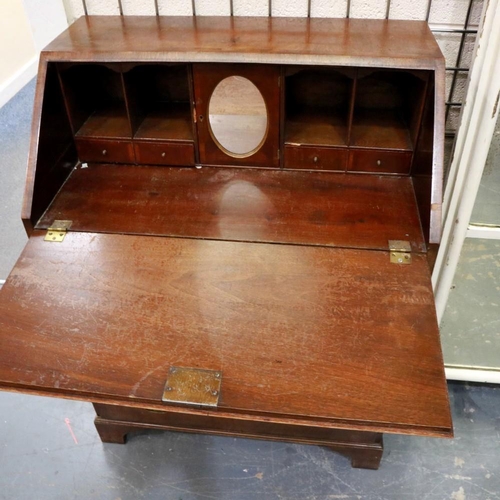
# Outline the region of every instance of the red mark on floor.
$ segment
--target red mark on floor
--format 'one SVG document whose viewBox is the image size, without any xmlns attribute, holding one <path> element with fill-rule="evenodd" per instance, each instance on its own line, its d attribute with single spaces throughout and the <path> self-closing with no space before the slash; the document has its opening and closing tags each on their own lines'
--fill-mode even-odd
<svg viewBox="0 0 500 500">
<path fill-rule="evenodd" d="M 78 445 L 78 441 L 73 431 L 71 425 L 70 420 L 69 418 L 65 418 L 64 420 L 74 441 L 76 445 L 77 443 Z"/>
</svg>

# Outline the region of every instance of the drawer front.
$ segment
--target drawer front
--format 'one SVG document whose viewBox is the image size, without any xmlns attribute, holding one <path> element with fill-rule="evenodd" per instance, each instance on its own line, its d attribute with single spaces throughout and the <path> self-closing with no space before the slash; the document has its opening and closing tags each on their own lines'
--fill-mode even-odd
<svg viewBox="0 0 500 500">
<path fill-rule="evenodd" d="M 410 170 L 412 156 L 412 152 L 407 152 L 364 150 L 351 150 L 349 156 L 349 162 L 348 171 L 381 173 L 404 174 L 409 174 Z"/>
<path fill-rule="evenodd" d="M 347 149 L 341 149 L 303 146 L 285 146 L 284 167 L 290 169 L 313 169 L 337 171 L 345 171 L 347 165 L 348 153 Z"/>
<path fill-rule="evenodd" d="M 139 164 L 166 165 L 173 165 L 177 166 L 188 165 L 194 165 L 195 161 L 194 152 L 194 145 L 191 143 L 162 143 L 140 142 L 135 142 L 134 144 L 136 159 Z"/>
<path fill-rule="evenodd" d="M 83 162 L 100 162 L 123 163 L 135 163 L 134 153 L 132 143 L 127 141 L 77 139 L 75 140 L 79 158 Z"/>
</svg>

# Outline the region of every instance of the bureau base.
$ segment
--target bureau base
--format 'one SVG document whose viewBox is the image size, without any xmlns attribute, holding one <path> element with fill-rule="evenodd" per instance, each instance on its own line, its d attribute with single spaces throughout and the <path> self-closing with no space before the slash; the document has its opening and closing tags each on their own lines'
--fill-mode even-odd
<svg viewBox="0 0 500 500">
<path fill-rule="evenodd" d="M 124 444 L 129 433 L 147 429 L 199 433 L 217 435 L 318 445 L 324 446 L 351 459 L 352 468 L 378 469 L 383 453 L 383 439 L 381 433 L 377 433 L 336 429 L 304 425 L 246 420 L 235 418 L 223 418 L 206 415 L 187 414 L 100 404 L 95 403 L 94 407 L 97 414 L 95 425 L 102 442 Z"/>
</svg>

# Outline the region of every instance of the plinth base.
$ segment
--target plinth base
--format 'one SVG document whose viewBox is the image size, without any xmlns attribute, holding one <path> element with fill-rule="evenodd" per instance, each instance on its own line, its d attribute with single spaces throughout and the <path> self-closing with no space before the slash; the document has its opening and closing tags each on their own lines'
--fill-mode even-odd
<svg viewBox="0 0 500 500">
<path fill-rule="evenodd" d="M 357 468 L 378 469 L 383 453 L 383 439 L 381 433 L 366 432 L 284 423 L 267 422 L 203 415 L 187 414 L 99 404 L 94 404 L 97 415 L 95 425 L 102 442 L 124 444 L 129 433 L 145 429 L 177 431 L 278 441 L 324 446 L 351 459 L 351 466 Z"/>
</svg>

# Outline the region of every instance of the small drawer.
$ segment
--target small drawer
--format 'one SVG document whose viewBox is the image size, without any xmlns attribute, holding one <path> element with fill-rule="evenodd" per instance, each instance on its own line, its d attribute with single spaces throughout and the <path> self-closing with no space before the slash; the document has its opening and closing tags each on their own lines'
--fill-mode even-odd
<svg viewBox="0 0 500 500">
<path fill-rule="evenodd" d="M 334 171 L 345 171 L 347 165 L 348 153 L 347 149 L 326 148 L 322 147 L 296 146 L 285 146 L 284 167 L 288 169 L 314 169 Z"/>
<path fill-rule="evenodd" d="M 76 138 L 75 141 L 80 161 L 85 162 L 99 162 L 122 163 L 135 163 L 133 148 L 132 143 L 127 141 L 109 140 L 82 139 Z"/>
<path fill-rule="evenodd" d="M 351 150 L 349 156 L 349 162 L 348 171 L 380 173 L 401 174 L 409 174 L 410 170 L 412 156 L 411 152 L 388 151 L 366 150 Z"/>
<path fill-rule="evenodd" d="M 192 166 L 195 162 L 194 151 L 194 144 L 186 142 L 155 143 L 153 142 L 134 142 L 135 154 L 137 163 L 142 164 L 170 165 L 179 166 L 188 165 Z"/>
</svg>

